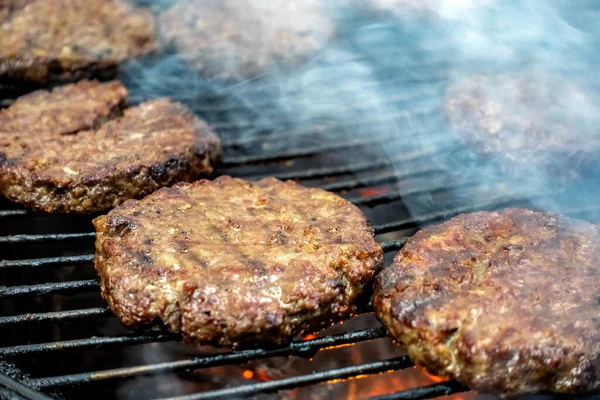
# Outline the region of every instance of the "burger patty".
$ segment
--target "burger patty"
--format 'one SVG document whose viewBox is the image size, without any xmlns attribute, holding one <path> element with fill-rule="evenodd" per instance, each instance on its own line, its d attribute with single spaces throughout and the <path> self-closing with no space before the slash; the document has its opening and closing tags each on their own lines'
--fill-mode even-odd
<svg viewBox="0 0 600 400">
<path fill-rule="evenodd" d="M 0 77 L 39 82 L 51 80 L 74 80 L 101 72 L 114 71 L 122 61 L 148 53 L 154 48 L 154 22 L 150 13 L 140 8 L 134 7 L 125 0 L 6 0 L 0 2 Z"/>
<path fill-rule="evenodd" d="M 377 314 L 393 337 L 406 348 L 412 360 L 439 375 L 448 375 L 475 390 L 513 395 L 531 392 L 582 393 L 600 390 L 600 233 L 596 225 L 550 213 L 535 212 L 523 209 L 508 209 L 501 212 L 481 212 L 460 215 L 440 225 L 425 228 L 412 237 L 394 260 L 376 279 L 374 305 Z"/>
<path fill-rule="evenodd" d="M 162 14 L 159 19 L 159 26 L 162 38 L 167 44 L 172 45 L 188 64 L 202 72 L 205 76 L 227 80 L 238 80 L 251 78 L 264 73 L 274 66 L 294 66 L 300 64 L 323 48 L 333 35 L 333 21 L 327 17 L 322 3 L 317 0 L 254 2 L 247 0 L 186 0 L 177 3 Z"/>
<path fill-rule="evenodd" d="M 305 331 L 312 331 L 331 322 L 349 317 L 356 311 L 357 303 L 368 289 L 383 260 L 383 251 L 375 241 L 373 232 L 363 213 L 350 203 L 334 194 L 319 189 L 305 188 L 291 181 L 283 182 L 271 177 L 254 183 L 223 176 L 213 181 L 202 180 L 162 189 L 139 201 L 130 200 L 93 221 L 97 229 L 95 267 L 100 276 L 102 295 L 112 310 L 125 325 L 135 328 L 159 321 L 171 332 L 180 333 L 186 341 L 237 347 L 243 346 L 282 344 Z"/>
<path fill-rule="evenodd" d="M 13 105 L 0 111 L 0 193 L 9 199 L 35 209 L 50 212 L 84 213 L 100 211 L 118 204 L 127 199 L 141 197 L 163 186 L 194 179 L 201 175 L 210 173 L 219 155 L 219 139 L 208 126 L 183 105 L 164 99 L 149 101 L 125 110 L 126 89 L 118 82 L 99 83 L 94 81 L 83 81 L 75 84 L 57 88 L 50 92 L 41 90 L 19 98 Z"/>
<path fill-rule="evenodd" d="M 567 177 L 575 177 L 587 160 L 593 160 L 596 152 L 600 147 L 597 131 L 600 121 L 597 112 L 600 102 L 590 91 L 554 76 L 540 75 L 533 76 L 524 75 L 520 77 L 508 75 L 470 77 L 451 86 L 446 92 L 445 109 L 450 125 L 464 143 L 475 146 L 483 153 L 498 158 L 505 169 L 512 171 L 523 171 L 528 174 L 537 171 L 549 172 Z"/>
</svg>

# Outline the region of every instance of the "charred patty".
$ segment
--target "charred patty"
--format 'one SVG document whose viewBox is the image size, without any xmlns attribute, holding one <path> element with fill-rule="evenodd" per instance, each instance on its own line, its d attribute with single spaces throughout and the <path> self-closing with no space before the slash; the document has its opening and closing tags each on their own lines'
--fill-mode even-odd
<svg viewBox="0 0 600 400">
<path fill-rule="evenodd" d="M 177 3 L 162 14 L 159 19 L 159 26 L 162 38 L 168 44 L 172 45 L 187 62 L 206 76 L 226 80 L 237 80 L 250 78 L 268 72 L 272 66 L 295 66 L 305 61 L 324 47 L 333 34 L 333 22 L 326 15 L 322 2 L 317 0 L 287 1 L 283 0 L 258 2 L 233 0 L 186 0 Z"/>
<path fill-rule="evenodd" d="M 93 222 L 97 229 L 95 267 L 100 276 L 102 295 L 112 310 L 124 324 L 135 328 L 159 321 L 171 332 L 180 333 L 186 341 L 227 346 L 264 345 L 285 343 L 304 331 L 313 331 L 331 322 L 352 316 L 360 298 L 368 289 L 383 260 L 383 252 L 374 239 L 372 229 L 362 212 L 350 203 L 334 194 L 318 189 L 305 188 L 291 181 L 283 182 L 270 177 L 254 183 L 224 176 L 212 181 L 203 180 L 162 189 L 140 201 L 128 201 Z"/>
<path fill-rule="evenodd" d="M 114 71 L 119 64 L 125 60 L 147 53 L 154 48 L 154 23 L 151 13 L 133 6 L 125 0 L 6 0 L 0 2 L 0 77 L 42 82 L 49 80 L 73 80 L 101 72 Z"/>
<path fill-rule="evenodd" d="M 188 181 L 211 172 L 219 153 L 219 140 L 208 126 L 183 105 L 164 99 L 149 101 L 132 108 L 125 108 L 126 89 L 118 82 L 99 83 L 94 81 L 84 81 L 57 88 L 52 91 L 40 90 L 20 98 L 7 109 L 0 110 L 0 193 L 9 199 L 34 209 L 49 212 L 83 213 L 99 211 L 115 206 L 127 199 L 141 197 L 161 187 L 181 181 Z"/>
<path fill-rule="evenodd" d="M 576 393 L 600 390 L 600 235 L 598 226 L 550 213 L 543 213 L 520 209 L 508 209 L 502 212 L 481 212 L 460 215 L 443 224 L 425 228 L 412 237 L 394 260 L 376 279 L 374 306 L 377 314 L 393 337 L 406 348 L 412 360 L 439 375 L 448 375 L 473 389 L 486 392 L 498 392 L 511 395 L 532 392 Z"/>
<path fill-rule="evenodd" d="M 485 154 L 497 158 L 506 170 L 528 174 L 538 171 L 569 178 L 577 176 L 580 168 L 595 157 L 595 153 L 600 146 L 597 131 L 600 121 L 597 112 L 600 102 L 593 92 L 573 83 L 566 82 L 558 77 L 541 74 L 533 76 L 522 76 L 504 75 L 471 77 L 457 83 L 448 89 L 445 96 L 445 110 L 452 128 L 463 142 L 476 148 Z"/>
</svg>

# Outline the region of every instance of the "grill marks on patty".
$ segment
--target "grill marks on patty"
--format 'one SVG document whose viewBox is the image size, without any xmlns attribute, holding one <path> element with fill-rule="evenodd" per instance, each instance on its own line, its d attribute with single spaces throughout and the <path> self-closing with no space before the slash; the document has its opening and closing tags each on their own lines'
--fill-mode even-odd
<svg viewBox="0 0 600 400">
<path fill-rule="evenodd" d="M 79 213 L 99 211 L 117 205 L 127 199 L 140 197 L 161 187 L 180 181 L 186 181 L 211 172 L 220 152 L 220 141 L 208 126 L 183 105 L 164 99 L 153 100 L 125 110 L 126 89 L 118 82 L 103 83 L 83 81 L 75 84 L 57 88 L 50 92 L 43 90 L 21 97 L 8 109 L 0 110 L 0 192 L 8 198 L 32 208 L 49 212 L 68 212 Z"/>
<path fill-rule="evenodd" d="M 600 233 L 597 226 L 550 213 L 540 213 L 522 209 L 508 209 L 500 213 L 481 212 L 461 215 L 439 225 L 425 228 L 410 239 L 391 265 L 377 277 L 374 301 L 375 311 L 392 336 L 406 347 L 412 360 L 441 375 L 449 375 L 475 390 L 513 395 L 532 392 L 580 393 L 600 390 L 600 307 L 596 299 L 600 291 Z"/>
<path fill-rule="evenodd" d="M 94 221 L 97 231 L 95 266 L 101 278 L 102 294 L 115 314 L 128 326 L 139 327 L 159 320 L 171 331 L 181 333 L 185 340 L 235 347 L 286 343 L 302 332 L 314 330 L 329 323 L 352 315 L 383 261 L 383 252 L 374 240 L 372 230 L 364 215 L 353 205 L 331 193 L 269 178 L 253 183 L 221 176 L 214 181 L 201 181 L 162 189 L 140 201 L 129 201 Z"/>
</svg>

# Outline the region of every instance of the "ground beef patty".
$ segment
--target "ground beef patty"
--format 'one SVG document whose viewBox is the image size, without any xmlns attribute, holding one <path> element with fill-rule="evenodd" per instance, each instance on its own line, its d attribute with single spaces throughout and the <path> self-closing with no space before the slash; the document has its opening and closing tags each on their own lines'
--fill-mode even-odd
<svg viewBox="0 0 600 400">
<path fill-rule="evenodd" d="M 9 108 L 0 110 L 0 193 L 10 199 L 35 209 L 50 212 L 82 213 L 100 211 L 118 204 L 127 199 L 141 197 L 159 188 L 179 181 L 192 180 L 203 174 L 210 173 L 219 153 L 219 140 L 204 123 L 183 105 L 164 99 L 153 100 L 123 111 L 127 90 L 118 82 L 103 83 L 83 81 L 75 84 L 57 88 L 50 92 L 43 90 L 21 97 Z"/>
<path fill-rule="evenodd" d="M 412 360 L 439 375 L 448 375 L 476 390 L 509 394 L 543 391 L 563 393 L 589 392 L 600 389 L 600 236 L 598 226 L 550 213 L 542 213 L 521 209 L 508 209 L 502 212 L 481 212 L 460 215 L 443 224 L 423 229 L 410 239 L 391 265 L 377 277 L 374 301 L 375 310 L 392 336 L 406 347 Z"/>
<path fill-rule="evenodd" d="M 445 110 L 451 126 L 463 142 L 477 148 L 486 155 L 497 157 L 506 170 L 527 174 L 540 171 L 571 178 L 578 175 L 580 168 L 595 157 L 595 153 L 600 147 L 600 136 L 596 133 L 600 122 L 597 112 L 600 103 L 596 95 L 580 86 L 566 82 L 558 77 L 540 74 L 529 76 L 525 74 L 519 77 L 510 75 L 484 76 L 475 76 L 456 83 L 447 90 L 445 98 Z"/>
<path fill-rule="evenodd" d="M 304 331 L 312 331 L 331 322 L 349 317 L 356 309 L 356 303 L 368 289 L 383 260 L 383 252 L 375 241 L 368 221 L 359 209 L 336 195 L 322 190 L 305 188 L 291 181 L 283 182 L 271 177 L 254 183 L 223 176 L 211 182 L 206 180 L 164 188 L 140 201 L 128 201 L 93 222 L 97 229 L 95 267 L 101 278 L 102 295 L 122 322 L 133 328 L 160 321 L 172 332 L 180 333 L 186 341 L 231 346 L 283 344 Z"/>
<path fill-rule="evenodd" d="M 173 45 L 181 56 L 192 66 L 208 77 L 230 80 L 246 79 L 268 72 L 269 68 L 275 65 L 284 66 L 293 66 L 303 62 L 324 47 L 333 34 L 333 22 L 325 15 L 322 2 L 317 0 L 253 2 L 248 0 L 186 0 L 176 4 L 164 12 L 159 18 L 159 26 L 162 37 L 166 42 Z"/>
<path fill-rule="evenodd" d="M 124 0 L 0 0 L 0 77 L 7 77 L 39 82 L 50 80 L 72 80 L 100 72 L 113 71 L 122 61 L 150 52 L 154 47 L 154 23 L 150 13 L 142 9 L 134 7 Z"/>
</svg>

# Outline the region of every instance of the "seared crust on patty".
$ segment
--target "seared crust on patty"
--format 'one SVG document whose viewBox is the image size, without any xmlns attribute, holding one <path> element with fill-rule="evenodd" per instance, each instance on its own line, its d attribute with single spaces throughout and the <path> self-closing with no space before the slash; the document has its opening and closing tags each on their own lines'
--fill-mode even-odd
<svg viewBox="0 0 600 400">
<path fill-rule="evenodd" d="M 100 211 L 118 204 L 128 199 L 141 197 L 161 187 L 181 181 L 189 181 L 211 172 L 220 150 L 219 139 L 208 126 L 183 105 L 164 99 L 153 100 L 122 111 L 127 90 L 119 83 L 81 82 L 48 92 L 42 90 L 23 97 L 10 107 L 0 111 L 0 193 L 9 199 L 35 209 L 50 212 L 84 213 Z"/>
<path fill-rule="evenodd" d="M 595 158 L 595 154 L 600 147 L 597 131 L 600 119 L 596 113 L 600 103 L 590 90 L 555 76 L 541 74 L 531 75 L 525 73 L 521 76 L 509 75 L 482 76 L 478 75 L 459 81 L 446 91 L 444 108 L 450 124 L 461 141 L 476 148 L 483 153 L 498 158 L 502 166 L 508 171 L 527 174 L 538 171 L 545 171 L 568 178 L 577 176 L 581 167 Z"/>
<path fill-rule="evenodd" d="M 171 332 L 180 333 L 186 341 L 237 347 L 241 346 L 283 344 L 304 331 L 312 331 L 331 322 L 349 317 L 356 310 L 357 302 L 369 287 L 383 260 L 383 252 L 374 239 L 372 229 L 362 212 L 350 203 L 334 194 L 318 189 L 304 188 L 291 181 L 283 182 L 270 177 L 254 183 L 224 176 L 212 181 L 203 180 L 162 189 L 140 201 L 128 201 L 93 222 L 97 229 L 95 267 L 100 276 L 102 295 L 122 323 L 135 328 L 159 321 Z"/>
<path fill-rule="evenodd" d="M 116 69 L 121 62 L 150 52 L 155 47 L 154 36 L 154 24 L 152 16 L 148 11 L 133 6 L 125 0 L 5 0 L 0 3 L 0 76 L 38 82 L 51 80 L 69 81 Z"/>
<path fill-rule="evenodd" d="M 460 215 L 440 225 L 425 228 L 410 239 L 391 265 L 377 277 L 374 300 L 376 313 L 393 337 L 406 347 L 411 359 L 440 375 L 448 375 L 475 390 L 513 395 L 531 392 L 582 393 L 600 390 L 600 234 L 597 226 L 551 213 L 543 213 L 520 209 L 508 209 L 501 212 L 481 212 Z"/>
<path fill-rule="evenodd" d="M 248 79 L 267 72 L 274 66 L 295 66 L 305 61 L 323 48 L 334 34 L 333 21 L 326 16 L 323 4 L 318 0 L 282 0 L 263 2 L 254 2 L 246 0 L 184 0 L 173 5 L 159 17 L 159 30 L 163 39 L 166 43 L 174 46 L 177 51 L 190 65 L 209 77 L 230 80 Z"/>
</svg>

